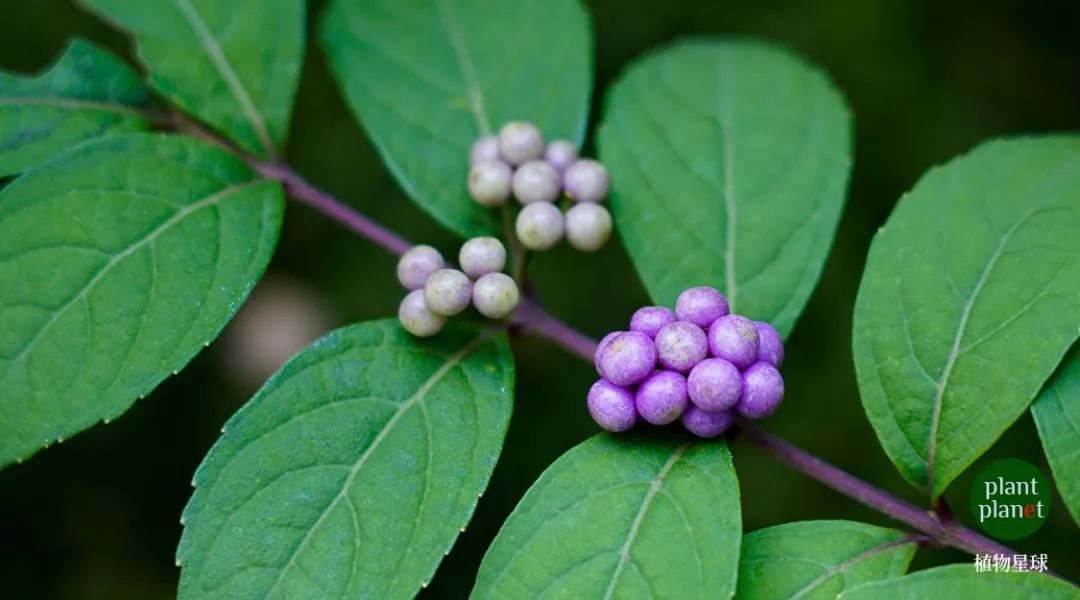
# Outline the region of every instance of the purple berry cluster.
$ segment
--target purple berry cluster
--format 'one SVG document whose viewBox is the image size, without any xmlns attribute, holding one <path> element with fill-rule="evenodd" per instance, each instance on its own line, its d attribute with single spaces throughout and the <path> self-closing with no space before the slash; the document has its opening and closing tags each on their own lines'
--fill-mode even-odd
<svg viewBox="0 0 1080 600">
<path fill-rule="evenodd" d="M 579 158 L 577 149 L 571 141 L 555 140 L 545 144 L 542 133 L 535 124 L 515 120 L 503 126 L 497 135 L 483 136 L 474 143 L 470 154 L 469 193 L 476 202 L 487 207 L 503 206 L 512 195 L 523 205 L 515 221 L 515 232 L 522 245 L 529 250 L 540 251 L 549 249 L 565 236 L 570 245 L 578 250 L 590 252 L 600 249 L 610 237 L 613 225 L 610 213 L 600 204 L 607 195 L 610 185 L 609 176 L 605 167 L 595 160 Z M 575 203 L 564 214 L 556 204 L 564 192 Z"/>
<path fill-rule="evenodd" d="M 409 292 L 399 306 L 398 317 L 403 327 L 412 334 L 421 337 L 428 337 L 436 334 L 444 327 L 446 318 L 460 313 L 472 303 L 481 314 L 492 319 L 500 319 L 510 314 L 516 306 L 520 298 L 518 287 L 513 278 L 502 272 L 507 262 L 506 250 L 502 243 L 494 237 L 476 237 L 462 244 L 459 254 L 460 269 L 449 268 L 439 251 L 429 245 L 418 245 L 411 248 L 400 258 L 397 267 L 398 280 Z"/>
<path fill-rule="evenodd" d="M 635 311 L 628 331 L 611 332 L 599 342 L 595 355 L 595 365 L 601 377 L 589 390 L 587 404 L 591 415 L 602 428 L 614 432 L 627 431 L 640 420 L 656 425 L 667 425 L 680 419 L 685 428 L 699 437 L 712 438 L 726 431 L 736 416 L 748 419 L 762 418 L 776 410 L 783 398 L 784 382 L 778 369 L 783 359 L 783 343 L 777 331 L 770 324 L 730 313 L 727 301 L 719 291 L 710 287 L 695 287 L 683 291 L 678 297 L 674 311 L 661 306 L 648 306 Z"/>
</svg>

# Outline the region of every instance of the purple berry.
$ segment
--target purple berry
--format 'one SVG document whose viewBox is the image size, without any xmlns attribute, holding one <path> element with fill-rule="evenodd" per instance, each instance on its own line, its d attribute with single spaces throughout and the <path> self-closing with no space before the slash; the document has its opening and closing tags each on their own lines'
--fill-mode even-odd
<svg viewBox="0 0 1080 600">
<path fill-rule="evenodd" d="M 758 359 L 770 363 L 776 367 L 780 367 L 783 361 L 784 355 L 784 349 L 783 342 L 777 330 L 768 323 L 761 321 L 754 321 L 754 325 L 758 333 L 760 342 Z"/>
<path fill-rule="evenodd" d="M 488 162 L 501 161 L 498 138 L 494 135 L 482 136 L 474 142 L 470 154 L 470 165 L 474 165 L 484 162 Z"/>
<path fill-rule="evenodd" d="M 655 425 L 665 425 L 673 422 L 681 417 L 688 407 L 688 400 L 686 380 L 681 374 L 671 371 L 662 370 L 656 372 L 643 381 L 637 390 L 635 397 L 635 404 L 639 415 L 646 421 Z"/>
<path fill-rule="evenodd" d="M 588 393 L 587 404 L 588 409 L 595 422 L 604 429 L 611 432 L 620 432 L 628 430 L 633 427 L 637 419 L 634 396 L 633 392 L 627 388 L 615 385 L 605 379 L 600 379 L 593 384 Z"/>
<path fill-rule="evenodd" d="M 573 163 L 578 159 L 578 152 L 574 144 L 567 140 L 560 140 L 551 141 L 545 150 L 544 160 L 561 174 Z"/>
<path fill-rule="evenodd" d="M 630 331 L 620 333 L 611 339 L 599 354 L 598 364 L 601 374 L 607 379 L 616 385 L 627 386 L 639 383 L 651 374 L 656 366 L 657 354 L 653 341 L 645 335 L 639 332 Z"/>
<path fill-rule="evenodd" d="M 675 314 L 669 309 L 665 307 L 655 306 L 647 306 L 639 309 L 633 314 L 630 323 L 630 329 L 644 333 L 653 339 L 661 328 L 677 320 Z"/>
<path fill-rule="evenodd" d="M 659 363 L 663 368 L 686 373 L 707 356 L 708 344 L 705 334 L 699 326 L 683 321 L 677 321 L 660 328 L 655 337 L 655 344 Z"/>
<path fill-rule="evenodd" d="M 714 357 L 725 359 L 740 369 L 744 369 L 754 363 L 757 359 L 760 343 L 758 333 L 752 321 L 740 315 L 726 315 L 714 321 L 708 330 L 708 342 L 710 351 Z"/>
<path fill-rule="evenodd" d="M 563 188 L 570 197 L 578 202 L 601 202 L 608 193 L 610 184 L 609 176 L 605 167 L 597 161 L 590 159 L 583 159 L 575 162 L 568 167 L 563 175 Z"/>
<path fill-rule="evenodd" d="M 700 362 L 691 370 L 688 379 L 688 393 L 691 400 L 700 409 L 711 412 L 722 412 L 731 409 L 739 400 L 742 390 L 742 376 L 737 368 L 725 360 L 711 357 Z"/>
<path fill-rule="evenodd" d="M 779 406 L 783 398 L 784 390 L 783 378 L 775 367 L 767 362 L 761 361 L 753 364 L 743 372 L 743 386 L 742 393 L 735 407 L 735 411 L 738 415 L 748 419 L 758 419 L 769 415 Z"/>
<path fill-rule="evenodd" d="M 705 411 L 695 406 L 690 406 L 682 416 L 682 423 L 687 430 L 701 438 L 715 438 L 724 433 L 732 424 L 733 418 L 730 412 L 721 412 L 715 413 Z"/>
<path fill-rule="evenodd" d="M 598 373 L 600 373 L 600 358 L 604 350 L 614 337 L 623 332 L 621 331 L 613 331 L 604 336 L 599 342 L 594 353 L 594 364 Z"/>
<path fill-rule="evenodd" d="M 684 290 L 677 298 L 675 312 L 679 320 L 688 321 L 706 330 L 716 319 L 729 314 L 729 306 L 723 295 L 715 289 L 710 287 L 695 287 Z"/>
</svg>

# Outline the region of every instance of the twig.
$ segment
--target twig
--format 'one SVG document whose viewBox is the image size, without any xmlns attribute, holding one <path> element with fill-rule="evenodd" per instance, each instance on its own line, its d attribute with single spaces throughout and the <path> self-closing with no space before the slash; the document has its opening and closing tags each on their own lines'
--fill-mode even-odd
<svg viewBox="0 0 1080 600">
<path fill-rule="evenodd" d="M 922 546 L 947 545 L 976 554 L 1015 554 L 1011 549 L 959 524 L 941 507 L 941 512 L 927 511 L 892 495 L 775 436 L 743 422 L 736 437 L 756 446 L 788 466 L 851 498 L 923 533 L 927 537 L 912 535 Z M 171 128 L 193 135 L 232 152 L 246 161 L 254 170 L 267 179 L 281 182 L 288 195 L 312 207 L 356 233 L 394 254 L 401 255 L 412 246 L 408 241 L 306 181 L 287 164 L 255 158 L 200 124 L 174 111 L 166 121 Z M 545 311 L 532 295 L 522 300 L 512 316 L 514 324 L 549 339 L 583 360 L 591 362 L 596 348 L 596 341 L 579 332 Z"/>
</svg>

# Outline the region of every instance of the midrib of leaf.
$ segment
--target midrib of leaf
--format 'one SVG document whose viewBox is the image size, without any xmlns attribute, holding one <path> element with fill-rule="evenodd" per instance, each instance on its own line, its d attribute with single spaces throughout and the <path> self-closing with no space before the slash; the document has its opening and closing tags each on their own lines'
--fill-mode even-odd
<svg viewBox="0 0 1080 600">
<path fill-rule="evenodd" d="M 158 237 L 188 216 L 202 209 L 216 204 L 236 192 L 261 183 L 261 181 L 256 180 L 238 184 L 234 184 L 199 201 L 185 206 L 141 239 L 114 256 L 81 288 L 79 292 L 54 312 L 52 316 L 39 331 L 9 363 L 0 379 L 7 376 L 13 367 L 24 359 L 42 337 L 68 309 L 83 298 L 109 271 L 123 260 L 146 245 L 155 241 Z"/>
<path fill-rule="evenodd" d="M 728 50 L 719 49 L 720 57 L 718 68 L 718 117 L 723 137 L 723 162 L 724 196 L 726 212 L 725 271 L 727 298 L 731 312 L 735 313 L 737 290 L 735 266 L 736 212 L 734 181 L 734 148 L 730 113 L 732 68 L 727 60 Z"/>
<path fill-rule="evenodd" d="M 343 500 L 351 505 L 348 492 L 363 466 L 404 414 L 411 408 L 419 403 L 423 409 L 422 402 L 432 387 L 479 346 L 491 338 L 492 334 L 485 334 L 473 339 L 454 354 L 417 388 L 416 392 L 401 404 L 353 465 L 338 494 L 330 501 L 291 554 L 289 559 L 281 569 L 278 576 L 263 598 L 271 598 L 284 580 L 285 576 L 296 563 L 299 556 L 312 537 L 339 502 Z"/>
<path fill-rule="evenodd" d="M 246 89 L 228 60 L 218 42 L 190 0 L 174 0 L 175 4 L 181 12 L 199 39 L 201 45 L 224 80 L 231 93 L 238 103 L 267 152 L 273 154 L 274 146 L 266 127 L 263 117 L 254 104 Z"/>
<path fill-rule="evenodd" d="M 619 551 L 619 559 L 604 596 L 602 600 L 610 600 L 617 586 L 619 579 L 629 560 L 629 554 L 633 543 L 638 533 L 639 528 L 647 513 L 666 476 L 688 448 L 689 444 L 683 444 L 676 449 L 668 459 L 651 483 L 642 501 L 640 508 L 633 521 L 628 532 L 626 541 Z"/>
<path fill-rule="evenodd" d="M 930 495 L 934 496 L 934 484 L 937 438 L 943 401 L 943 396 L 960 351 L 962 342 L 970 315 L 976 301 L 1008 242 L 1017 229 L 1026 222 L 1040 207 L 1036 207 L 1027 213 L 1002 235 L 994 251 L 987 261 L 971 293 L 964 304 L 948 357 L 937 386 L 934 399 L 927 454 L 927 484 Z"/>
<path fill-rule="evenodd" d="M 876 546 L 828 568 L 823 573 L 803 587 L 798 589 L 788 600 L 799 600 L 837 574 L 840 574 L 858 564 L 890 549 L 915 542 L 909 539 L 900 539 Z"/>
<path fill-rule="evenodd" d="M 475 71 L 468 53 L 467 47 L 459 26 L 451 7 L 452 0 L 436 0 L 442 25 L 450 42 L 466 85 L 466 92 L 470 106 L 481 135 L 491 135 L 491 129 L 484 104 L 483 93 L 478 81 Z"/>
<path fill-rule="evenodd" d="M 148 116 L 145 112 L 136 108 L 121 104 L 50 97 L 31 97 L 8 97 L 0 98 L 0 106 L 40 106 L 64 108 L 68 109 L 119 113 L 145 117 Z"/>
</svg>

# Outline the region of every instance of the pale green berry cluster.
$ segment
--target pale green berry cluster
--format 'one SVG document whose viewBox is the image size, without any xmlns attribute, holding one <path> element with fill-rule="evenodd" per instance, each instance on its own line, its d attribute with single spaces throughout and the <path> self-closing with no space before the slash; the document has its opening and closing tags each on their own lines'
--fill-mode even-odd
<svg viewBox="0 0 1080 600">
<path fill-rule="evenodd" d="M 435 335 L 445 326 L 446 318 L 460 313 L 472 304 L 480 314 L 492 319 L 501 319 L 510 314 L 519 302 L 520 295 L 517 285 L 511 277 L 502 272 L 507 263 L 507 253 L 502 243 L 494 237 L 476 237 L 462 244 L 459 254 L 460 269 L 449 268 L 439 251 L 428 245 L 416 245 L 402 255 L 397 266 L 397 276 L 402 285 L 410 291 L 400 304 L 398 314 L 402 326 L 413 335 L 424 337 Z"/>
<path fill-rule="evenodd" d="M 484 136 L 476 141 L 471 149 L 468 188 L 471 198 L 485 207 L 500 207 L 513 197 L 523 205 L 515 220 L 515 232 L 523 247 L 536 251 L 550 249 L 564 237 L 575 249 L 592 252 L 601 248 L 610 237 L 613 225 L 610 213 L 600 204 L 608 194 L 610 181 L 607 171 L 599 162 L 591 159 L 580 159 L 573 143 L 566 140 L 555 140 L 546 144 L 539 128 L 530 122 L 514 121 L 503 126 L 497 135 Z M 574 203 L 564 214 L 556 203 L 565 195 Z"/>
</svg>

